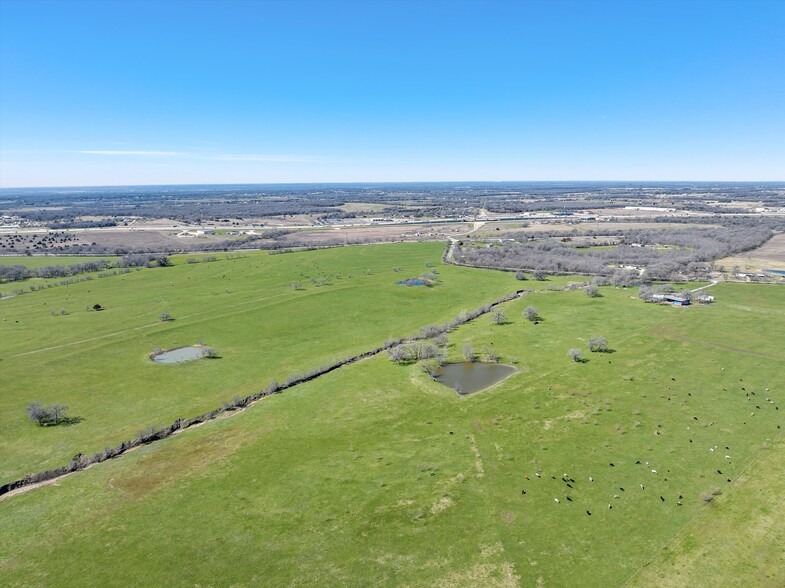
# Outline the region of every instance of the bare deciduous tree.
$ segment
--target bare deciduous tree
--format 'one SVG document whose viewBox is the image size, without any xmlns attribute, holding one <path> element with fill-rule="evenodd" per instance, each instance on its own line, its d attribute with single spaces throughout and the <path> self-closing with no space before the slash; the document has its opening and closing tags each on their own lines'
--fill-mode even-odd
<svg viewBox="0 0 785 588">
<path fill-rule="evenodd" d="M 600 295 L 598 286 L 594 284 L 590 284 L 583 289 L 588 297 L 597 297 Z"/>
<path fill-rule="evenodd" d="M 532 321 L 536 320 L 538 316 L 538 313 L 536 308 L 532 306 L 528 306 L 523 312 L 523 314 L 527 320 Z"/>
<path fill-rule="evenodd" d="M 174 321 L 173 317 L 167 312 L 165 311 L 160 313 L 159 318 L 160 321 L 165 322 Z"/>
<path fill-rule="evenodd" d="M 396 363 L 400 363 L 408 359 L 408 355 L 405 346 L 401 345 L 397 345 L 397 346 L 390 348 L 387 352 L 390 359 Z"/>
<path fill-rule="evenodd" d="M 493 312 L 492 321 L 494 324 L 501 325 L 506 323 L 507 319 L 506 314 L 500 309 L 498 309 Z"/>
<path fill-rule="evenodd" d="M 568 355 L 573 361 L 574 362 L 578 362 L 581 360 L 582 354 L 581 350 L 576 348 L 573 348 L 568 351 Z"/>
<path fill-rule="evenodd" d="M 420 364 L 421 369 L 434 379 L 438 372 L 440 366 L 439 362 L 433 359 L 428 360 L 424 361 Z"/>
<path fill-rule="evenodd" d="M 437 325 L 428 325 L 420 328 L 420 335 L 425 338 L 433 338 L 438 336 L 442 333 L 442 329 Z"/>
<path fill-rule="evenodd" d="M 24 410 L 30 419 L 40 426 L 53 425 L 57 425 L 66 420 L 67 405 L 56 403 L 48 407 L 44 407 L 40 401 L 31 402 Z"/>
<path fill-rule="evenodd" d="M 437 346 L 432 343 L 426 343 L 419 346 L 418 359 L 435 359 L 440 357 L 440 351 Z"/>
<path fill-rule="evenodd" d="M 593 337 L 588 340 L 587 345 L 588 349 L 592 352 L 607 352 L 608 350 L 607 339 L 603 336 L 599 337 Z"/>
<path fill-rule="evenodd" d="M 463 347 L 463 354 L 465 359 L 470 362 L 476 362 L 476 356 L 473 350 L 472 345 L 467 343 Z"/>
</svg>

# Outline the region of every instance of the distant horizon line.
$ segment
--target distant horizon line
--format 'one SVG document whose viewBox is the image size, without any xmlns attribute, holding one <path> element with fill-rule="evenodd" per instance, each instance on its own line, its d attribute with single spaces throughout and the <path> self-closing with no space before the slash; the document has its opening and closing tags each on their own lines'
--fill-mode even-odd
<svg viewBox="0 0 785 588">
<path fill-rule="evenodd" d="M 427 184 L 586 184 L 785 184 L 785 180 L 703 180 L 690 179 L 668 180 L 587 180 L 416 180 L 372 181 L 338 181 L 278 182 L 187 183 L 113 184 L 48 185 L 24 186 L 0 186 L 0 192 L 7 190 L 75 189 L 131 188 L 180 187 L 205 186 L 312 186 L 335 185 L 404 185 Z"/>
</svg>

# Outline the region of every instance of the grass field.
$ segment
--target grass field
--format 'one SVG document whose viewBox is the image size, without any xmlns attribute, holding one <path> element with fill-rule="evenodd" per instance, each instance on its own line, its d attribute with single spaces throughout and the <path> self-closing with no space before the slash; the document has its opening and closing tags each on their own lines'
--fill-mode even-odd
<svg viewBox="0 0 785 588">
<path fill-rule="evenodd" d="M 717 265 L 724 267 L 726 271 L 731 271 L 734 267 L 738 267 L 741 272 L 752 272 L 756 273 L 771 269 L 778 270 L 785 270 L 785 234 L 777 234 L 759 248 L 738 255 L 717 260 Z"/>
<path fill-rule="evenodd" d="M 459 585 L 464 586 L 665 585 L 782 585 L 785 515 L 781 503 L 785 390 L 782 385 L 785 290 L 774 285 L 722 284 L 712 287 L 716 305 L 675 308 L 641 303 L 633 290 L 602 288 L 602 298 L 588 298 L 580 291 L 547 291 L 552 283 L 525 282 L 539 291 L 504 305 L 508 323 L 494 326 L 486 315 L 450 334 L 449 358 L 459 360 L 466 342 L 482 355 L 489 348 L 521 370 L 491 390 L 462 398 L 429 378 L 417 365 L 398 365 L 379 355 L 264 400 L 243 412 L 207 424 L 32 491 L 0 501 L 0 573 L 6 585 Z M 53 400 L 87 377 L 91 393 L 77 393 L 74 414 L 89 414 L 85 421 L 69 428 L 38 429 L 23 420 L 24 395 L 9 392 L 0 410 L 4 475 L 51 460 L 113 431 L 126 413 L 141 421 L 159 411 L 171 414 L 228 397 L 238 388 L 300 365 L 307 358 L 331 358 L 423 324 L 442 321 L 522 284 L 506 274 L 438 266 L 443 282 L 434 289 L 387 288 L 393 277 L 415 275 L 427 260 L 436 261 L 442 249 L 427 244 L 367 247 L 250 258 L 137 272 L 108 305 L 121 325 L 96 334 L 138 329 L 152 340 L 181 344 L 202 336 L 222 351 L 223 360 L 176 366 L 152 366 L 137 333 L 102 338 L 112 352 L 95 360 L 85 356 L 101 348 L 96 342 L 72 344 L 87 328 L 55 330 L 22 344 L 36 329 L 2 339 L 3 378 L 16 355 L 56 345 L 48 372 Z M 72 297 L 96 283 L 25 295 L 2 315 L 44 325 L 71 318 L 43 315 L 37 294 Z M 302 270 L 348 274 L 368 266 L 375 274 L 337 280 L 333 286 L 294 292 L 284 285 Z M 144 395 L 141 403 L 122 401 L 119 415 L 102 416 L 111 398 L 89 374 L 96 369 L 117 388 Z M 606 336 L 613 353 L 586 355 L 586 363 L 571 363 L 566 351 L 597 335 Z M 253 302 L 249 281 L 284 302 Z M 250 342 L 262 327 L 280 352 Z M 542 319 L 536 326 L 520 316 L 525 306 L 536 306 Z M 155 324 L 155 314 L 165 307 L 178 319 L 170 325 Z M 46 377 L 23 383 L 27 392 L 40 391 Z M 93 321 L 107 312 L 78 315 Z M 18 366 L 13 378 L 31 374 Z M 407 268 L 393 275 L 392 264 Z"/>
<path fill-rule="evenodd" d="M 66 266 L 74 264 L 84 263 L 89 261 L 106 260 L 111 263 L 117 258 L 113 256 L 62 256 L 49 255 L 45 256 L 0 256 L 0 265 L 22 265 L 27 267 L 34 268 L 49 266 Z M 6 284 L 5 287 L 7 288 L 13 284 Z"/>
<path fill-rule="evenodd" d="M 196 416 L 233 398 L 266 387 L 270 382 L 380 345 L 389 337 L 409 336 L 422 325 L 450 320 L 463 308 L 473 308 L 516 289 L 518 283 L 510 274 L 486 274 L 478 270 L 449 267 L 440 268 L 440 281 L 434 288 L 410 288 L 394 285 L 399 279 L 418 276 L 428 269 L 425 262 L 438 262 L 444 245 L 433 243 L 390 247 L 372 246 L 280 255 L 254 253 L 218 262 L 189 264 L 175 257 L 175 267 L 155 268 L 26 294 L 0 302 L 0 410 L 0 482 L 67 462 L 76 452 L 92 453 L 130 438 L 150 424 L 169 424 L 177 418 Z M 71 416 L 85 419 L 76 426 L 40 429 L 27 422 L 23 408 L 33 400 L 67 403 Z M 166 349 L 195 344 L 200 339 L 217 349 L 222 358 L 185 365 L 159 365 L 148 360 L 154 347 Z M 330 285 L 314 288 L 308 277 L 330 276 Z M 166 311 L 176 320 L 164 323 L 157 317 Z M 106 309 L 98 313 L 84 310 L 98 303 Z M 301 281 L 303 290 L 295 291 L 288 284 Z M 62 308 L 69 314 L 51 316 Z"/>
</svg>

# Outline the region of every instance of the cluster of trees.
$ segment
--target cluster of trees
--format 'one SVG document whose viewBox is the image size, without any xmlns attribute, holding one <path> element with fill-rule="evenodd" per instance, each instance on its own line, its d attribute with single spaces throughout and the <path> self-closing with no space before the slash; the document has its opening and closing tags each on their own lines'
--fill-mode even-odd
<svg viewBox="0 0 785 588">
<path fill-rule="evenodd" d="M 217 261 L 218 257 L 214 255 L 206 255 L 199 258 L 192 257 L 187 259 L 187 263 L 190 264 L 205 263 Z"/>
<path fill-rule="evenodd" d="M 66 277 L 82 273 L 102 271 L 112 266 L 105 260 L 96 260 L 62 266 L 53 265 L 36 268 L 32 268 L 21 265 L 12 265 L 8 266 L 0 265 L 0 283 L 9 282 L 20 281 L 31 278 L 49 278 Z"/>
<path fill-rule="evenodd" d="M 0 235 L 0 248 L 5 253 L 30 254 L 34 251 L 61 252 L 67 251 L 70 252 L 78 251 L 79 247 L 77 243 L 78 237 L 73 234 L 65 232 L 55 232 L 44 234 L 12 234 Z"/>
<path fill-rule="evenodd" d="M 40 426 L 48 426 L 62 424 L 70 421 L 66 415 L 68 407 L 67 405 L 56 403 L 49 406 L 44 406 L 39 400 L 31 403 L 24 409 L 30 420 Z"/>
<path fill-rule="evenodd" d="M 448 344 L 447 333 L 461 325 L 471 321 L 482 315 L 493 312 L 492 319 L 496 324 L 502 324 L 496 321 L 506 322 L 506 317 L 501 310 L 496 308 L 499 304 L 517 298 L 518 293 L 511 293 L 491 304 L 485 305 L 472 311 L 464 311 L 451 321 L 442 325 L 429 325 L 421 327 L 418 335 L 404 340 L 390 340 L 385 345 L 389 358 L 396 363 L 415 361 L 430 362 L 422 367 L 427 371 L 433 371 L 446 355 L 446 348 Z M 464 347 L 464 355 L 469 350 L 470 361 L 474 360 L 474 355 L 470 345 Z"/>
<path fill-rule="evenodd" d="M 718 228 L 684 229 L 638 229 L 624 232 L 624 243 L 612 249 L 581 249 L 560 240 L 548 239 L 535 242 L 505 242 L 495 247 L 455 247 L 454 257 L 461 264 L 483 267 L 562 273 L 576 273 L 611 277 L 619 272 L 621 266 L 644 268 L 646 279 L 681 279 L 685 277 L 703 278 L 711 269 L 710 261 L 759 247 L 774 234 L 769 226 L 736 223 Z"/>
<path fill-rule="evenodd" d="M 117 222 L 113 220 L 104 219 L 106 220 L 95 220 L 91 221 L 79 220 L 70 220 L 62 222 L 54 222 L 47 224 L 48 228 L 55 230 L 70 229 L 79 228 L 83 229 L 90 228 L 104 228 L 117 226 Z"/>
<path fill-rule="evenodd" d="M 474 347 L 468 343 L 464 345 L 462 350 L 464 359 L 469 362 L 477 362 L 481 356 L 475 352 Z M 492 362 L 496 363 L 500 361 L 500 356 L 489 347 L 485 347 L 482 351 L 485 355 L 488 362 Z"/>
<path fill-rule="evenodd" d="M 444 359 L 444 351 L 434 343 L 415 341 L 416 342 L 407 343 L 395 346 L 387 351 L 389 359 L 397 363 L 434 359 L 441 361 Z"/>
<path fill-rule="evenodd" d="M 607 339 L 603 336 L 596 337 L 591 337 L 587 342 L 587 347 L 591 353 L 608 353 L 613 351 L 608 346 Z M 572 361 L 578 363 L 585 362 L 582 350 L 578 348 L 572 348 L 568 350 L 568 355 Z"/>
<path fill-rule="evenodd" d="M 133 267 L 167 267 L 173 265 L 166 255 L 154 254 L 128 254 L 122 256 L 114 263 L 114 267 L 122 268 Z"/>
</svg>

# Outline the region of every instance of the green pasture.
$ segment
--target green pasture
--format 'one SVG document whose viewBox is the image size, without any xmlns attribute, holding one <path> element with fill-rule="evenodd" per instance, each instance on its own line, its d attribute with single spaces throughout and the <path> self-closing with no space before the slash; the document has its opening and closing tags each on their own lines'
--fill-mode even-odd
<svg viewBox="0 0 785 588">
<path fill-rule="evenodd" d="M 258 252 L 210 263 L 186 264 L 184 255 L 173 267 L 153 268 L 24 294 L 0 303 L 0 483 L 65 463 L 78 452 L 93 453 L 130 438 L 152 424 L 161 425 L 209 411 L 232 399 L 267 387 L 269 383 L 383 344 L 386 338 L 411 335 L 423 324 L 448 322 L 462 309 L 472 309 L 516 289 L 519 284 L 511 274 L 441 266 L 442 243 L 354 247 L 278 255 Z M 35 400 L 68 404 L 70 416 L 83 419 L 78 425 L 40 429 L 28 421 L 23 408 Z M 217 349 L 221 358 L 177 365 L 159 365 L 148 359 L 154 348 L 167 349 L 196 344 L 200 340 Z M 425 262 L 438 264 L 439 282 L 432 288 L 398 286 L 394 282 L 430 271 Z M 309 280 L 329 276 L 328 286 L 315 287 Z M 164 323 L 158 318 L 165 311 L 176 320 Z M 105 310 L 98 312 L 85 310 L 99 303 Z M 295 291 L 289 284 L 300 281 L 302 290 Z"/>
<path fill-rule="evenodd" d="M 22 265 L 30 268 L 34 268 L 50 266 L 66 266 L 93 261 L 105 260 L 111 263 L 117 259 L 115 256 L 64 256 L 49 255 L 45 256 L 0 256 L 0 265 Z M 0 285 L 0 288 L 8 289 L 15 286 L 12 284 Z"/>
<path fill-rule="evenodd" d="M 458 361 L 467 342 L 482 356 L 489 348 L 521 371 L 489 390 L 463 398 L 429 378 L 416 364 L 398 365 L 378 355 L 256 403 L 252 408 L 0 502 L 0 576 L 8 586 L 51 585 L 409 585 L 413 586 L 782 585 L 785 517 L 781 503 L 785 389 L 782 385 L 785 290 L 773 285 L 721 284 L 712 288 L 715 305 L 680 308 L 641 303 L 635 289 L 601 288 L 602 298 L 587 298 L 583 292 L 547 290 L 565 281 L 518 283 L 508 274 L 438 266 L 443 283 L 432 289 L 386 288 L 397 277 L 411 277 L 442 251 L 430 244 L 351 248 L 241 259 L 132 273 L 107 300 L 107 312 L 79 314 L 93 321 L 117 306 L 120 325 L 96 333 L 135 332 L 101 339 L 112 351 L 94 362 L 88 353 L 103 348 L 91 342 L 72 345 L 76 335 L 58 329 L 8 353 L 4 330 L 2 358 L 57 345 L 50 368 L 77 366 L 69 382 L 88 381 L 92 394 L 75 394 L 73 415 L 89 414 L 75 426 L 38 429 L 19 418 L 25 400 L 2 405 L 2 451 L 15 447 L 13 472 L 35 458 L 43 463 L 80 442 L 98 446 L 123 419 L 89 375 L 106 363 L 118 372 L 110 386 L 144 396 L 123 406 L 140 421 L 159 411 L 178 416 L 178 404 L 194 411 L 264 377 L 298 367 L 308 357 L 331 358 L 423 324 L 442 321 L 521 285 L 539 290 L 502 306 L 508 322 L 497 326 L 485 315 L 449 334 L 449 359 Z M 153 366 L 145 356 L 151 341 L 177 342 L 201 336 L 220 350 L 224 359 L 172 366 Z M 371 266 L 375 273 L 336 280 L 333 285 L 296 292 L 284 285 L 300 272 L 315 274 L 329 267 L 333 275 Z M 34 293 L 20 298 L 13 316 L 45 324 L 71 319 L 40 314 Z M 605 335 L 612 353 L 588 353 L 586 339 Z M 536 307 L 542 320 L 536 326 L 520 316 L 527 305 Z M 156 325 L 156 313 L 165 307 L 177 318 L 172 324 Z M 584 348 L 586 361 L 574 364 L 566 354 L 571 347 Z M 251 342 L 259 330 L 274 338 L 276 353 L 262 338 L 255 349 Z M 255 294 L 279 295 L 285 301 L 255 301 Z M 69 387 L 61 385 L 44 400 L 57 401 Z M 269 284 L 252 295 L 248 282 Z M 77 285 L 58 290 L 76 299 Z M 407 269 L 393 275 L 393 264 Z"/>
</svg>

